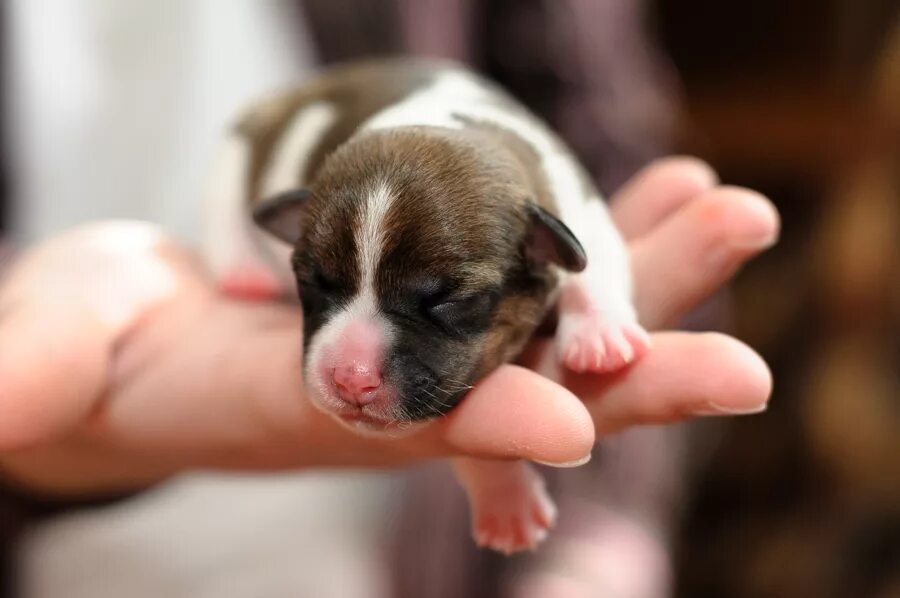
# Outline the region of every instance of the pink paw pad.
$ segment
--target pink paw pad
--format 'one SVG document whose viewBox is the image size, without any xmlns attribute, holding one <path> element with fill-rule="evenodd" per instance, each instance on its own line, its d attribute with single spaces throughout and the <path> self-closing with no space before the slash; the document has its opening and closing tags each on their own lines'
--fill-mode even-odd
<svg viewBox="0 0 900 598">
<path fill-rule="evenodd" d="M 276 276 L 263 266 L 255 265 L 243 265 L 231 269 L 219 280 L 219 288 L 227 295 L 235 298 L 256 301 L 274 299 L 281 295 L 281 285 Z"/>
<path fill-rule="evenodd" d="M 523 550 L 535 549 L 546 537 L 556 518 L 556 507 L 546 491 L 543 481 L 538 474 L 529 468 L 522 468 L 522 472 L 486 489 L 478 495 L 473 504 L 473 537 L 478 546 L 492 549 L 508 555 Z"/>
<path fill-rule="evenodd" d="M 560 358 L 566 367 L 576 372 L 592 372 L 601 373 L 615 371 L 624 367 L 642 356 L 650 348 L 650 336 L 635 320 L 620 322 L 599 313 L 578 314 L 564 314 L 561 318 L 556 342 Z"/>
</svg>

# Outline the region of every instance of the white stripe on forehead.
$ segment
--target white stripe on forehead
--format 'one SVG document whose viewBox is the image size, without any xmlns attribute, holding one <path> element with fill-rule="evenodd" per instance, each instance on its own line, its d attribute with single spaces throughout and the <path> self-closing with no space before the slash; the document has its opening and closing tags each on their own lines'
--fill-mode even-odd
<svg viewBox="0 0 900 598">
<path fill-rule="evenodd" d="M 393 197 L 390 189 L 386 182 L 382 181 L 374 186 L 365 199 L 365 203 L 361 209 L 361 219 L 357 228 L 356 237 L 357 256 L 360 274 L 360 284 L 359 289 L 360 295 L 374 301 L 377 295 L 375 291 L 375 276 L 382 252 L 384 243 L 384 221 Z"/>
<path fill-rule="evenodd" d="M 322 379 L 321 374 L 316 367 L 323 357 L 326 347 L 335 347 L 343 330 L 353 322 L 359 320 L 367 321 L 378 328 L 383 336 L 383 345 L 388 352 L 394 337 L 393 326 L 379 311 L 377 296 L 375 286 L 375 276 L 384 245 L 384 220 L 393 199 L 390 187 L 382 180 L 374 185 L 360 207 L 360 218 L 355 233 L 356 251 L 360 274 L 360 282 L 356 296 L 332 316 L 324 326 L 316 332 L 310 344 L 308 362 L 309 366 L 306 373 L 309 383 L 324 396 L 328 395 L 328 381 Z"/>
</svg>

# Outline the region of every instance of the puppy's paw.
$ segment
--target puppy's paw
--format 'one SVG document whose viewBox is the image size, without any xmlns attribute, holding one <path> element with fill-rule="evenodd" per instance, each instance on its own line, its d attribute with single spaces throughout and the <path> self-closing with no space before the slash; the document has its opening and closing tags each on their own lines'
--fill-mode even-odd
<svg viewBox="0 0 900 598">
<path fill-rule="evenodd" d="M 281 295 L 281 284 L 277 277 L 267 267 L 254 263 L 248 262 L 230 267 L 218 280 L 220 290 L 228 296 L 240 299 L 257 301 L 275 299 Z"/>
<path fill-rule="evenodd" d="M 490 548 L 508 555 L 522 550 L 535 549 L 546 537 L 556 518 L 556 507 L 547 492 L 542 478 L 534 469 L 524 463 L 510 464 L 510 470 L 470 492 L 473 538 L 478 546 Z"/>
<path fill-rule="evenodd" d="M 533 549 L 544 539 L 556 520 L 556 508 L 546 490 L 543 478 L 527 461 L 496 461 L 461 458 L 454 460 L 454 469 L 468 496 L 472 517 L 472 531 L 474 539 L 479 546 L 493 549 L 508 555 L 522 550 Z"/>
<path fill-rule="evenodd" d="M 648 334 L 633 317 L 616 317 L 600 311 L 587 311 L 561 314 L 556 337 L 557 351 L 562 362 L 567 368 L 576 372 L 610 372 L 620 369 L 642 356 L 650 348 L 650 338 Z"/>
</svg>

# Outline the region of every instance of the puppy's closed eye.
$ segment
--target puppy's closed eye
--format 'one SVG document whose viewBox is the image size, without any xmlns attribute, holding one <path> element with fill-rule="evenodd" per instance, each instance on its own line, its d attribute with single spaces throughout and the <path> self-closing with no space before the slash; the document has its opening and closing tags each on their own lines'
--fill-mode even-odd
<svg viewBox="0 0 900 598">
<path fill-rule="evenodd" d="M 311 283 L 323 292 L 336 292 L 341 290 L 343 286 L 338 277 L 326 273 L 320 269 L 316 269 L 313 273 L 311 279 Z"/>
<path fill-rule="evenodd" d="M 299 269 L 295 271 L 300 299 L 305 311 L 310 313 L 317 312 L 337 306 L 351 294 L 352 290 L 346 282 L 339 277 L 325 272 L 317 267 Z"/>
<path fill-rule="evenodd" d="M 294 257 L 294 274 L 298 284 L 302 287 L 326 293 L 339 292 L 348 290 L 349 285 L 341 276 L 323 269 L 315 259 L 304 256 L 304 257 Z"/>
<path fill-rule="evenodd" d="M 495 293 L 484 292 L 462 298 L 456 298 L 441 300 L 426 307 L 426 311 L 430 318 L 451 334 L 471 334 L 481 332 L 489 326 L 495 299 Z"/>
</svg>

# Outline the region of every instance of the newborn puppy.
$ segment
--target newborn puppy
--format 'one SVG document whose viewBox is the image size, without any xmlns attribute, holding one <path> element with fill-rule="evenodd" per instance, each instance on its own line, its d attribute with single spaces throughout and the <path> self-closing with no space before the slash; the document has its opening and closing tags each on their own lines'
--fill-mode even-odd
<svg viewBox="0 0 900 598">
<path fill-rule="evenodd" d="M 637 321 L 631 299 L 627 251 L 595 188 L 569 151 L 550 130 L 502 90 L 455 64 L 428 60 L 395 59 L 351 64 L 329 70 L 305 86 L 265 99 L 249 109 L 233 128 L 220 154 L 209 198 L 207 256 L 224 290 L 234 295 L 263 298 L 286 292 L 295 282 L 304 311 L 304 371 L 308 394 L 317 406 L 356 431 L 381 434 L 447 414 L 481 376 L 517 356 L 552 306 L 559 306 L 555 348 L 565 365 L 575 371 L 609 372 L 628 364 L 648 348 L 648 337 Z M 540 478 L 527 463 L 459 459 L 454 466 L 470 498 L 476 542 L 507 553 L 537 545 L 556 515 Z"/>
</svg>

